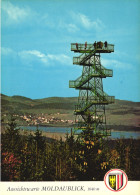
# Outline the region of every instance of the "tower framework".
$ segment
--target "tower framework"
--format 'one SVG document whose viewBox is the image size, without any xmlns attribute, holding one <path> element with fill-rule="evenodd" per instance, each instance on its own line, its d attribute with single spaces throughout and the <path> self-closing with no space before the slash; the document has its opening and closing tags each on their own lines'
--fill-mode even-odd
<svg viewBox="0 0 140 195">
<path fill-rule="evenodd" d="M 77 52 L 82 54 L 78 57 L 73 57 L 73 64 L 77 64 L 78 65 L 83 66 L 82 75 L 75 80 L 73 80 L 69 81 L 69 86 L 70 88 L 74 88 L 79 90 L 78 104 L 76 106 L 75 104 L 75 109 L 74 113 L 76 116 L 75 121 L 75 125 L 74 130 L 77 132 L 82 130 L 82 134 L 85 136 L 94 137 L 105 137 L 111 135 L 110 129 L 109 131 L 106 126 L 105 105 L 112 103 L 114 103 L 116 97 L 112 96 L 108 96 L 103 90 L 103 86 L 102 79 L 107 77 L 111 77 L 113 76 L 113 72 L 111 69 L 107 69 L 101 65 L 101 61 L 100 56 L 101 53 L 109 53 L 114 52 L 114 46 L 113 44 L 109 44 L 106 42 L 101 42 L 101 41 L 93 44 L 87 44 L 87 42 L 84 44 L 72 43 L 71 46 L 71 51 Z"/>
</svg>

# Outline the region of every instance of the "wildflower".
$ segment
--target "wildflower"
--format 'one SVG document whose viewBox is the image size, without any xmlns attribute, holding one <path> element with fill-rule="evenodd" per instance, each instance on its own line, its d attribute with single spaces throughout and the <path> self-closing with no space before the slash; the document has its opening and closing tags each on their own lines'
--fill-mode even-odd
<svg viewBox="0 0 140 195">
<path fill-rule="evenodd" d="M 100 154 L 102 152 L 99 148 L 98 150 L 98 154 Z"/>
<path fill-rule="evenodd" d="M 7 151 L 6 153 L 2 153 L 3 158 L 2 162 L 3 166 L 5 166 L 6 171 L 7 169 L 9 180 L 14 180 L 12 179 L 17 178 L 19 177 L 18 173 L 19 175 L 18 170 L 19 164 L 22 163 L 20 159 L 19 161 L 16 157 L 15 158 L 13 153 L 9 153 Z"/>
<path fill-rule="evenodd" d="M 84 162 L 84 166 L 87 166 L 87 162 Z"/>
</svg>

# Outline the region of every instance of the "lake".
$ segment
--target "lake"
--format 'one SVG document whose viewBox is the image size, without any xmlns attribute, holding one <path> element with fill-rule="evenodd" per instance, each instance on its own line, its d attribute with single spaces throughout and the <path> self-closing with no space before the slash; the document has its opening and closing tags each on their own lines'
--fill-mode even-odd
<svg viewBox="0 0 140 195">
<path fill-rule="evenodd" d="M 127 138 L 140 139 L 140 132 L 136 131 L 111 131 L 111 136 L 110 138 L 114 139 L 121 138 L 123 137 L 127 139 Z M 39 126 L 38 129 L 42 131 L 54 133 L 54 132 L 59 133 L 70 133 L 71 129 L 70 127 L 53 127 Z M 20 129 L 34 131 L 36 131 L 37 127 L 35 126 L 20 126 Z"/>
</svg>

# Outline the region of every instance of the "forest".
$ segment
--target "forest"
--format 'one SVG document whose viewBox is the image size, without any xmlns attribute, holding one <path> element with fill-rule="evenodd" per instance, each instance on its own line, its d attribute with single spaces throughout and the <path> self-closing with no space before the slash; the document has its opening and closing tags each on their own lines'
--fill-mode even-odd
<svg viewBox="0 0 140 195">
<path fill-rule="evenodd" d="M 61 138 L 60 140 L 50 139 L 43 136 L 41 131 L 37 128 L 33 135 L 21 135 L 18 127 L 17 126 L 15 118 L 11 118 L 7 125 L 6 130 L 1 135 L 1 180 L 4 181 L 103 181 L 105 173 L 109 170 L 115 168 L 119 168 L 126 172 L 129 180 L 140 180 L 140 168 L 139 170 L 140 159 L 139 155 L 140 151 L 140 141 L 133 139 L 118 139 L 114 140 L 101 138 L 97 136 L 92 140 L 88 140 L 83 138 L 76 137 L 72 134 L 66 134 L 66 138 L 64 142 Z"/>
</svg>

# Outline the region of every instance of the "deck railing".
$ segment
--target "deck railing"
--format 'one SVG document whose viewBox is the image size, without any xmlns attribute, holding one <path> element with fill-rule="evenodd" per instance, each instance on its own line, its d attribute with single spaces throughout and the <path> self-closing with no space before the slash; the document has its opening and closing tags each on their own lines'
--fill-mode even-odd
<svg viewBox="0 0 140 195">
<path fill-rule="evenodd" d="M 98 54 L 98 51 L 103 52 L 114 52 L 114 45 L 112 44 L 108 44 L 108 42 L 106 46 L 105 43 L 101 42 L 103 44 L 98 44 L 98 41 L 95 46 L 94 42 L 93 44 L 89 44 L 85 45 L 87 44 L 76 43 L 72 43 L 71 46 L 71 51 L 79 52 L 79 51 L 83 52 L 81 51 L 87 52 L 87 53 L 91 51 L 96 50 Z"/>
</svg>

